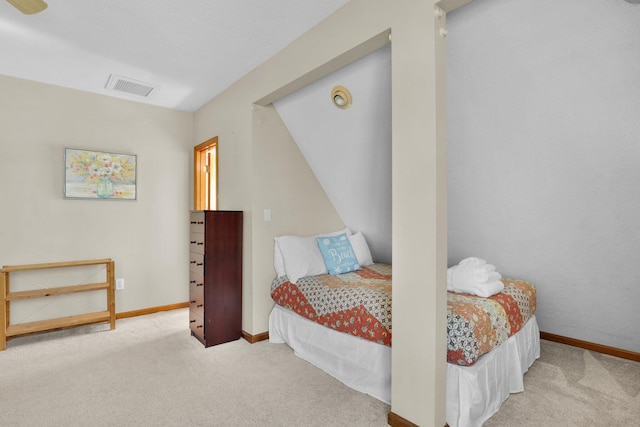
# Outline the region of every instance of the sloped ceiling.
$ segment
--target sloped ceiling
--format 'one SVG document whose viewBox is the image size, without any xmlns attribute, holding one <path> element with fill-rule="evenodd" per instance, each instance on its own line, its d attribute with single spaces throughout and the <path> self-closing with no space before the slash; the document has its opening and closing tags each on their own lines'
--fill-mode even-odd
<svg viewBox="0 0 640 427">
<path fill-rule="evenodd" d="M 318 180 L 345 224 L 354 231 L 362 231 L 371 249 L 375 261 L 391 262 L 391 205 L 391 47 L 387 46 L 275 102 L 274 105 Z M 350 108 L 342 110 L 334 106 L 331 99 L 331 89 L 337 85 L 345 86 L 352 94 L 353 102 Z"/>
<path fill-rule="evenodd" d="M 0 1 L 0 74 L 138 101 L 160 106 L 187 111 L 195 110 L 345 4 L 349 0 L 271 0 L 249 1 L 199 0 L 182 1 L 170 0 L 114 0 L 104 1 L 68 0 L 47 0 L 49 7 L 43 12 L 33 15 L 24 15 L 5 1 Z M 147 99 L 121 92 L 109 92 L 104 87 L 112 73 L 156 87 Z"/>
</svg>

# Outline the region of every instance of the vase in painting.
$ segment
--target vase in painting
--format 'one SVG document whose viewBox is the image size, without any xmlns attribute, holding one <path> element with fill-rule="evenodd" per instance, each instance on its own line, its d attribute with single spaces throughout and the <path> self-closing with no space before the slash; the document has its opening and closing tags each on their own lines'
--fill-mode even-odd
<svg viewBox="0 0 640 427">
<path fill-rule="evenodd" d="M 101 198 L 111 198 L 113 191 L 113 184 L 110 178 L 100 178 L 97 183 L 97 196 Z"/>
</svg>

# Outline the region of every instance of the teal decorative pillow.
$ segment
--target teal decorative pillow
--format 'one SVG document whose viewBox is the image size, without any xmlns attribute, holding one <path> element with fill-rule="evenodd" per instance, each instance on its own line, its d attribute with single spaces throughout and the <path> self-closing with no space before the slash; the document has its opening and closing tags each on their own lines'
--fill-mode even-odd
<svg viewBox="0 0 640 427">
<path fill-rule="evenodd" d="M 325 236 L 316 238 L 319 247 L 325 263 L 328 273 L 332 275 L 341 274 L 361 269 L 361 267 L 346 233 L 335 236 Z"/>
</svg>

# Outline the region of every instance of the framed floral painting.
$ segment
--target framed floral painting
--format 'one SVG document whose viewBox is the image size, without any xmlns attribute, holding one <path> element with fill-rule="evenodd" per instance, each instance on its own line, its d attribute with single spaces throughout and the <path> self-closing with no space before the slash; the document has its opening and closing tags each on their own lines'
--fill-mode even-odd
<svg viewBox="0 0 640 427">
<path fill-rule="evenodd" d="M 79 149 L 65 148 L 65 176 L 64 197 L 68 199 L 99 199 L 136 200 L 137 194 L 136 188 L 137 160 L 136 155 Z"/>
</svg>

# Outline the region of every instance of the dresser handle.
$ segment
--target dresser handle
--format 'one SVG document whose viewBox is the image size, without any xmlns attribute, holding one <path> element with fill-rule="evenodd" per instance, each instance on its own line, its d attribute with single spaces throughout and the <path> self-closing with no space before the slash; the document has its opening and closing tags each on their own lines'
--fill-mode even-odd
<svg viewBox="0 0 640 427">
<path fill-rule="evenodd" d="M 197 266 L 201 266 L 204 264 L 202 263 L 196 263 Z"/>
<path fill-rule="evenodd" d="M 202 328 L 202 325 L 199 325 L 195 328 Z"/>
<path fill-rule="evenodd" d="M 194 320 L 190 320 L 190 323 L 194 323 L 197 321 Z"/>
<path fill-rule="evenodd" d="M 197 242 L 195 241 L 190 241 L 190 244 L 194 244 Z"/>
<path fill-rule="evenodd" d="M 195 280 L 191 280 L 190 283 L 191 284 L 196 283 L 196 281 Z"/>
<path fill-rule="evenodd" d="M 203 283 L 200 283 L 195 286 L 203 286 Z"/>
<path fill-rule="evenodd" d="M 189 302 L 192 303 L 192 304 L 196 302 L 197 301 L 193 300 Z"/>
<path fill-rule="evenodd" d="M 195 264 L 197 262 L 195 261 L 190 261 L 191 264 Z"/>
<path fill-rule="evenodd" d="M 198 221 L 197 224 L 204 224 L 204 222 Z"/>
<path fill-rule="evenodd" d="M 195 307 L 199 307 L 197 308 L 202 307 L 203 307 L 203 304 L 200 304 Z"/>
<path fill-rule="evenodd" d="M 190 224 L 195 224 L 198 222 L 194 221 L 191 221 Z"/>
<path fill-rule="evenodd" d="M 197 245 L 203 245 L 203 242 L 198 242 Z"/>
</svg>

